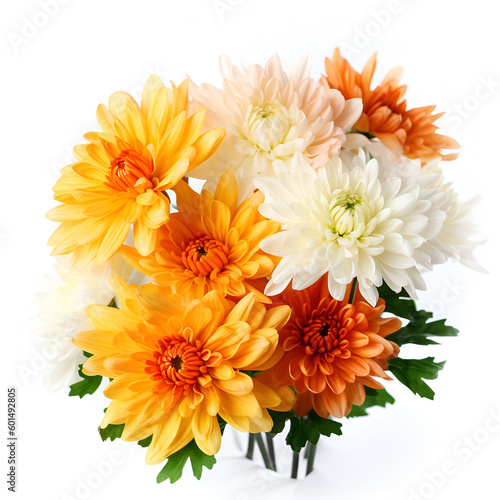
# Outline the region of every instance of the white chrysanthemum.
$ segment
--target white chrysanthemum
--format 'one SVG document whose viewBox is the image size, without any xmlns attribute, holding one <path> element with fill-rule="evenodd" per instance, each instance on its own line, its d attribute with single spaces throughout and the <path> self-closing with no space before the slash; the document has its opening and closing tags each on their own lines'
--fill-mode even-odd
<svg viewBox="0 0 500 500">
<path fill-rule="evenodd" d="M 79 379 L 78 373 L 78 365 L 84 362 L 85 358 L 82 351 L 70 342 L 75 333 L 92 328 L 85 315 L 85 310 L 90 304 L 107 305 L 113 301 L 115 294 L 108 282 L 111 275 L 117 275 L 128 280 L 132 269 L 119 255 L 115 255 L 111 260 L 99 266 L 92 268 L 76 266 L 71 267 L 71 256 L 58 256 L 55 268 L 56 274 L 46 278 L 46 290 L 38 295 L 38 300 L 41 311 L 39 316 L 45 326 L 36 332 L 37 336 L 34 340 L 40 351 L 51 354 L 47 360 L 47 371 L 44 377 L 44 382 L 49 390 L 56 390 L 66 387 Z"/>
<path fill-rule="evenodd" d="M 222 126 L 226 131 L 226 137 L 221 147 L 213 157 L 187 174 L 198 179 L 208 179 L 210 183 L 216 182 L 225 170 L 230 167 L 235 173 L 238 181 L 244 184 L 259 174 L 274 175 L 276 168 L 281 168 L 299 152 L 314 169 L 321 166 L 331 157 L 337 154 L 346 140 L 345 132 L 357 121 L 362 110 L 361 99 L 346 100 L 337 90 L 327 89 L 318 81 L 309 77 L 310 67 L 309 59 L 302 60 L 288 76 L 283 70 L 278 56 L 273 56 L 263 68 L 257 65 L 242 70 L 232 65 L 228 59 L 221 58 L 221 68 L 224 78 L 222 90 L 206 84 L 198 86 L 191 82 L 190 89 L 194 107 L 206 107 L 208 111 L 205 123 L 207 127 Z"/>
<path fill-rule="evenodd" d="M 444 181 L 444 175 L 437 159 L 423 167 L 417 180 L 423 192 L 432 202 L 434 208 L 443 211 L 445 215 L 444 223 L 438 232 L 424 243 L 421 250 L 432 256 L 432 264 L 444 263 L 449 259 L 463 264 L 473 269 L 484 272 L 485 270 L 477 262 L 474 255 L 474 251 L 478 244 L 473 238 L 479 233 L 479 228 L 471 218 L 471 212 L 480 198 L 475 198 L 465 203 L 461 203 L 451 184 Z"/>
<path fill-rule="evenodd" d="M 475 270 L 484 271 L 482 267 L 477 263 L 473 253 L 478 244 L 473 238 L 478 232 L 478 227 L 471 219 L 470 215 L 471 211 L 478 202 L 478 197 L 465 203 L 461 203 L 451 184 L 445 182 L 444 175 L 438 159 L 431 161 L 422 168 L 420 160 L 413 160 L 398 155 L 383 145 L 380 141 L 363 138 L 363 149 L 369 156 L 377 159 L 379 166 L 379 178 L 382 182 L 388 178 L 394 176 L 401 178 L 403 188 L 416 184 L 419 186 L 419 202 L 429 220 L 428 224 L 422 235 L 426 240 L 415 252 L 417 261 L 430 270 L 435 265 L 444 263 L 449 259 L 461 263 Z M 355 150 L 342 149 L 340 156 L 346 165 L 353 167 L 359 164 Z"/>
<path fill-rule="evenodd" d="M 264 239 L 261 246 L 264 251 L 283 258 L 275 270 L 266 290 L 271 296 L 280 293 L 293 278 L 292 286 L 296 289 L 305 289 L 327 272 L 330 292 L 335 299 L 343 300 L 347 284 L 357 277 L 360 293 L 374 306 L 378 297 L 377 287 L 384 281 L 396 292 L 404 288 L 415 298 L 415 289 L 426 289 L 417 266 L 416 251 L 424 242 L 429 223 L 438 224 L 444 218 L 442 214 L 432 214 L 431 222 L 428 213 L 431 203 L 419 200 L 419 186 L 414 184 L 403 189 L 401 179 L 393 176 L 381 183 L 378 177 L 378 164 L 375 158 L 366 163 L 364 150 L 352 159 L 356 165 L 344 166 L 339 157 L 332 158 L 324 167 L 315 171 L 296 155 L 291 171 L 279 173 L 278 178 L 258 178 L 255 184 L 265 193 L 265 202 L 259 209 L 264 216 L 282 223 L 282 232 Z"/>
</svg>

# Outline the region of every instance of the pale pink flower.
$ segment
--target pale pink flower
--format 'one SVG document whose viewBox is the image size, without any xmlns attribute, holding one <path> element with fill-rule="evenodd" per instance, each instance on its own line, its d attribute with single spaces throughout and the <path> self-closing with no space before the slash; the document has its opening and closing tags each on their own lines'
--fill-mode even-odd
<svg viewBox="0 0 500 500">
<path fill-rule="evenodd" d="M 289 76 L 283 71 L 279 57 L 275 54 L 263 68 L 256 64 L 243 71 L 232 64 L 227 58 L 221 58 L 221 70 L 223 77 L 223 90 L 207 84 L 197 86 L 191 82 L 190 88 L 194 107 L 207 107 L 208 115 L 205 125 L 209 127 L 222 126 L 226 131 L 226 138 L 216 155 L 202 165 L 191 171 L 189 175 L 197 178 L 217 180 L 225 169 L 231 168 L 240 180 L 261 174 L 274 176 L 277 172 L 287 168 L 296 153 L 300 153 L 313 168 L 323 166 L 328 159 L 338 154 L 341 148 L 346 142 L 346 133 L 360 116 L 362 104 L 360 99 L 345 100 L 339 91 L 324 88 L 319 81 L 309 77 L 310 69 L 309 59 L 303 59 L 291 72 Z"/>
</svg>

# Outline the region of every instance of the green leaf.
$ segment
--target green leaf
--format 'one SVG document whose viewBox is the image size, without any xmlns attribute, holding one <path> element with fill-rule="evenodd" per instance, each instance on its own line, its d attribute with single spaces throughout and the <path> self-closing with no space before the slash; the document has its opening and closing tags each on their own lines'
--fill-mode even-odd
<svg viewBox="0 0 500 500">
<path fill-rule="evenodd" d="M 418 310 L 414 301 L 410 299 L 405 291 L 398 293 L 394 292 L 384 283 L 379 289 L 380 296 L 385 300 L 386 304 L 385 311 L 409 320 L 408 324 L 386 338 L 400 346 L 405 344 L 428 345 L 435 345 L 439 343 L 428 337 L 449 337 L 458 335 L 458 330 L 450 326 L 445 325 L 445 320 L 439 320 L 428 322 L 433 316 L 433 313 L 423 310 Z"/>
<path fill-rule="evenodd" d="M 218 414 L 217 417 L 219 425 L 221 431 L 221 435 L 225 434 L 224 433 L 225 428 L 227 424 L 227 422 L 222 419 Z"/>
<path fill-rule="evenodd" d="M 423 381 L 423 379 L 432 380 L 436 379 L 439 371 L 443 369 L 445 362 L 436 363 L 433 357 L 418 360 L 397 358 L 389 360 L 389 370 L 395 375 L 397 379 L 409 388 L 413 393 L 432 400 L 435 394 L 433 390 Z"/>
<path fill-rule="evenodd" d="M 358 406 L 353 405 L 351 411 L 347 417 L 348 418 L 359 417 L 368 415 L 367 409 L 374 406 L 386 407 L 386 404 L 393 404 L 396 400 L 384 389 L 379 390 L 365 387 L 366 395 L 365 400 L 363 404 Z"/>
<path fill-rule="evenodd" d="M 295 416 L 290 419 L 290 429 L 286 437 L 286 442 L 292 449 L 294 451 L 298 453 L 305 447 L 307 442 L 312 438 L 313 445 L 317 443 L 321 434 L 305 424 L 305 419 Z M 311 429 L 310 433 L 307 432 Z"/>
<path fill-rule="evenodd" d="M 307 424 L 312 427 L 316 430 L 322 435 L 327 436 L 334 434 L 339 436 L 343 434 L 341 430 L 342 424 L 334 420 L 321 417 L 312 410 L 308 415 L 306 421 Z"/>
<path fill-rule="evenodd" d="M 449 337 L 458 335 L 458 330 L 450 326 L 445 325 L 445 320 L 439 320 L 427 323 L 422 319 L 426 316 L 422 315 L 414 318 L 404 327 L 385 338 L 401 346 L 405 344 L 428 345 L 434 345 L 439 343 L 427 337 Z M 425 313 L 425 311 L 418 311 L 418 313 Z"/>
<path fill-rule="evenodd" d="M 305 417 L 298 417 L 294 414 L 290 419 L 290 430 L 286 437 L 286 443 L 296 452 L 300 452 L 306 445 L 308 441 L 315 446 L 318 442 L 321 435 L 329 436 L 332 434 L 341 435 L 341 423 L 318 416 L 313 410 Z"/>
<path fill-rule="evenodd" d="M 98 428 L 98 430 L 102 440 L 104 441 L 108 439 L 112 441 L 118 438 L 121 438 L 125 425 L 126 424 L 121 424 L 117 425 L 113 424 L 109 424 L 104 428 Z"/>
<path fill-rule="evenodd" d="M 410 298 L 408 294 L 404 289 L 398 293 L 394 292 L 385 282 L 378 289 L 380 297 L 384 299 L 385 303 L 385 312 L 389 312 L 397 316 L 408 319 L 416 312 L 416 303 Z"/>
<path fill-rule="evenodd" d="M 257 377 L 263 371 L 255 371 L 245 370 L 241 370 L 241 373 L 243 373 L 253 378 Z"/>
<path fill-rule="evenodd" d="M 139 441 L 136 443 L 140 446 L 146 448 L 151 444 L 152 438 L 153 437 L 152 435 Z"/>
<path fill-rule="evenodd" d="M 108 424 L 104 429 L 98 428 L 99 433 L 103 441 L 108 439 L 112 441 L 118 438 L 121 438 L 125 425 L 126 424 L 121 424 L 117 425 L 113 424 Z M 152 440 L 152 436 L 148 437 L 138 441 L 137 444 L 143 447 L 147 448 L 150 444 Z"/>
<path fill-rule="evenodd" d="M 102 376 L 98 375 L 94 376 L 89 376 L 83 373 L 82 368 L 83 364 L 80 364 L 79 367 L 78 374 L 84 379 L 71 385 L 70 388 L 69 396 L 78 396 L 81 398 L 88 394 L 92 394 L 98 389 L 100 385 L 102 380 Z"/>
<path fill-rule="evenodd" d="M 175 482 L 181 478 L 184 467 L 188 459 L 190 459 L 194 476 L 198 479 L 201 478 L 203 467 L 210 469 L 212 469 L 216 461 L 215 457 L 207 455 L 200 450 L 196 444 L 195 440 L 192 440 L 189 444 L 169 457 L 166 464 L 157 476 L 157 484 L 169 479 L 171 484 Z"/>
<path fill-rule="evenodd" d="M 287 420 L 288 420 L 294 416 L 294 412 L 292 410 L 284 412 L 281 412 L 272 410 L 268 410 L 269 413 L 273 421 L 273 428 L 269 432 L 273 437 L 278 434 L 282 432 L 285 426 Z"/>
</svg>

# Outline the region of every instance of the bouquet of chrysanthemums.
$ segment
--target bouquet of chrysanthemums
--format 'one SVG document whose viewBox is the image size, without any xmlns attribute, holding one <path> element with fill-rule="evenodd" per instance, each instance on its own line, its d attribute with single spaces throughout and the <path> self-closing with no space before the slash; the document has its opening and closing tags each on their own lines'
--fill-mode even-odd
<svg viewBox="0 0 500 500">
<path fill-rule="evenodd" d="M 212 469 L 226 425 L 248 434 L 248 457 L 257 443 L 267 468 L 275 469 L 273 438 L 284 430 L 294 457 L 292 477 L 296 477 L 299 453 L 306 447 L 308 473 L 313 469 L 315 448 L 321 435 L 341 434 L 341 418 L 367 415 L 367 408 L 395 403 L 382 382 L 394 378 L 422 397 L 433 399 L 434 393 L 424 380 L 435 379 L 444 364 L 431 357 L 410 360 L 399 355 L 402 344 L 433 345 L 436 337 L 455 336 L 458 331 L 416 307 L 417 290 L 425 290 L 424 272 L 451 259 L 479 269 L 473 257 L 475 225 L 468 220 L 471 203 L 462 204 L 441 170 L 441 162 L 456 159 L 457 141 L 437 133 L 435 106 L 407 109 L 401 68 L 390 71 L 380 83 L 372 83 L 377 57 L 373 56 L 359 73 L 335 50 L 320 80 L 310 77 L 310 59 L 304 59 L 288 74 L 276 55 L 263 67 L 237 68 L 225 57 L 221 58 L 222 89 L 188 80 L 167 86 L 155 75 L 147 79 L 140 104 L 125 92 L 118 92 L 96 110 L 100 131 L 85 134 L 86 144 L 74 147 L 75 162 L 63 168 L 53 192 L 58 204 L 47 216 L 60 224 L 48 242 L 57 258 L 58 276 L 40 298 L 43 320 L 50 324 L 43 340 L 59 346 L 50 383 L 53 388 L 70 385 L 70 396 L 82 397 L 101 389 L 110 401 L 99 429 L 103 440 L 119 438 L 145 446 L 147 464 L 166 462 L 157 479 L 177 481 L 188 458 L 198 479 L 204 466 Z"/>
</svg>

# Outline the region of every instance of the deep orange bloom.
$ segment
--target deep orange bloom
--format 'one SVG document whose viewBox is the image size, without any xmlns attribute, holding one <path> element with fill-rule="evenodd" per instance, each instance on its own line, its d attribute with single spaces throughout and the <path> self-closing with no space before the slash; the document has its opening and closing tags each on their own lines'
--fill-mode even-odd
<svg viewBox="0 0 500 500">
<path fill-rule="evenodd" d="M 293 385 L 299 394 L 294 410 L 300 416 L 304 416 L 313 408 L 318 415 L 326 418 L 330 415 L 340 418 L 350 413 L 352 404 L 361 405 L 365 398 L 364 385 L 378 390 L 384 387 L 372 377 L 391 379 L 385 372 L 388 367 L 387 360 L 397 356 L 399 352 L 398 346 L 384 337 L 400 329 L 401 321 L 397 318 L 380 318 L 385 306 L 384 301 L 380 298 L 375 308 L 371 306 L 357 293 L 353 304 L 348 303 L 350 286 L 343 301 L 334 300 L 329 293 L 327 279 L 323 277 L 307 289 L 298 291 L 288 287 L 277 300 L 290 306 L 292 310 L 290 321 L 280 331 L 280 345 L 286 353 L 271 371 L 278 382 Z"/>
<path fill-rule="evenodd" d="M 192 300 L 186 307 L 173 298 L 163 294 L 161 289 L 150 283 L 138 288 L 113 277 L 112 284 L 121 308 L 90 306 L 86 311 L 95 330 L 77 333 L 72 341 L 80 348 L 93 354 L 84 364 L 83 373 L 90 375 L 101 375 L 113 379 L 104 391 L 104 395 L 112 400 L 105 414 L 101 427 L 111 424 L 125 424 L 122 440 L 135 441 L 153 436 L 146 455 L 147 464 L 156 464 L 194 440 L 204 453 L 211 455 L 218 452 L 222 438 L 217 415 L 241 432 L 269 432 L 274 424 L 267 409 L 287 412 L 296 401 L 292 390 L 261 377 L 252 378 L 243 371 L 262 371 L 272 367 L 281 354 L 275 350 L 279 340 L 277 330 L 287 322 L 290 313 L 288 306 L 268 307 L 256 302 L 253 294 L 249 294 L 236 303 L 225 299 L 217 290 L 206 294 L 202 300 Z"/>
<path fill-rule="evenodd" d="M 170 288 L 171 292 L 180 295 L 188 294 L 194 298 L 201 298 L 211 290 L 217 290 L 224 295 L 239 297 L 253 291 L 258 301 L 270 303 L 270 299 L 262 293 L 267 283 L 265 277 L 273 271 L 277 259 L 266 254 L 258 248 L 262 239 L 279 231 L 280 224 L 266 219 L 258 212 L 258 208 L 265 198 L 259 190 L 238 205 L 238 186 L 233 173 L 227 170 L 220 180 L 214 194 L 204 189 L 199 195 L 183 181 L 175 187 L 179 212 L 172 214 L 161 234 L 159 246 L 154 254 L 144 258 L 133 248 L 123 247 L 121 253 L 129 263 L 141 272 L 151 277 L 152 281 L 159 286 Z"/>
<path fill-rule="evenodd" d="M 354 70 L 336 48 L 332 59 L 325 58 L 326 76 L 322 77 L 323 85 L 340 91 L 346 99 L 357 97 L 363 100 L 363 113 L 353 128 L 357 131 L 370 134 L 377 138 L 386 146 L 398 154 L 403 154 L 412 159 L 420 159 L 423 165 L 436 157 L 446 161 L 455 159 L 459 153 L 442 154 L 442 149 L 456 149 L 460 147 L 454 139 L 436 133 L 437 127 L 433 123 L 445 113 L 432 114 L 436 106 L 421 107 L 408 110 L 404 98 L 407 86 L 399 84 L 403 72 L 402 68 L 396 68 L 390 71 L 375 89 L 371 89 L 372 78 L 376 67 L 376 53 L 370 58 L 361 73 Z"/>
</svg>

